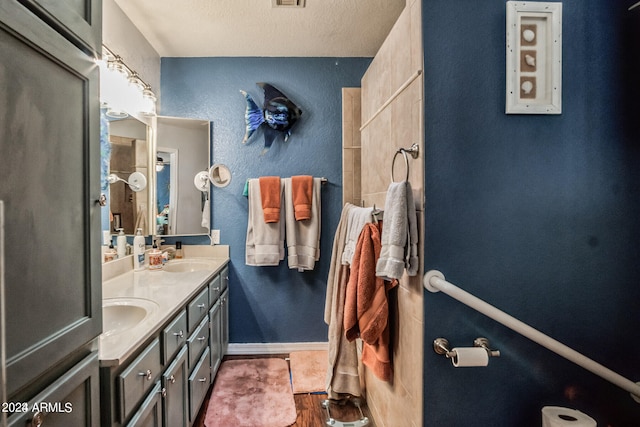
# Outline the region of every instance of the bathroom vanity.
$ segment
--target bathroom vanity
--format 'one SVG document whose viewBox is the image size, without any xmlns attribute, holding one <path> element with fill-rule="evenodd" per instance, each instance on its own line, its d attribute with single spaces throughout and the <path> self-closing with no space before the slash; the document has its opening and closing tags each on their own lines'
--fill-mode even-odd
<svg viewBox="0 0 640 427">
<path fill-rule="evenodd" d="M 162 270 L 135 272 L 117 265 L 118 261 L 131 262 L 130 257 L 116 261 L 109 268 L 113 273 L 112 277 L 105 276 L 103 284 L 103 303 L 104 331 L 100 338 L 101 426 L 157 426 L 174 427 L 191 425 L 198 413 L 228 345 L 228 253 L 214 258 L 191 258 L 169 261 Z"/>
</svg>

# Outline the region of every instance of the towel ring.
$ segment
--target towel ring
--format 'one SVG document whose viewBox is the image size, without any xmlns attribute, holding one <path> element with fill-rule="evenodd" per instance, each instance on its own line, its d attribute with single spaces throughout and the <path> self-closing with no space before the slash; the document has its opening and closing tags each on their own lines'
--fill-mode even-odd
<svg viewBox="0 0 640 427">
<path fill-rule="evenodd" d="M 392 162 L 391 179 L 392 182 L 395 182 L 394 175 L 394 170 L 396 158 L 398 154 L 402 153 L 404 157 L 406 169 L 406 176 L 405 181 L 408 181 L 410 169 L 409 168 L 409 163 L 407 153 L 408 153 L 413 157 L 411 158 L 417 159 L 419 154 L 419 145 L 415 142 L 409 149 L 403 148 L 398 149 L 394 155 Z"/>
</svg>

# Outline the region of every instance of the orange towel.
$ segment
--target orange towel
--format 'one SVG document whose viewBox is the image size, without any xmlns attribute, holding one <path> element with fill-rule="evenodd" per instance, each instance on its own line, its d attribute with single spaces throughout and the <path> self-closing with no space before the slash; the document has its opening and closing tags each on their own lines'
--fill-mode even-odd
<svg viewBox="0 0 640 427">
<path fill-rule="evenodd" d="M 262 208 L 263 208 L 264 220 L 267 223 L 278 223 L 280 218 L 281 198 L 281 192 L 280 177 L 276 176 L 269 176 L 267 177 L 260 177 L 259 180 Z"/>
<path fill-rule="evenodd" d="M 313 191 L 313 177 L 305 175 L 303 176 L 292 176 L 291 180 L 292 188 L 292 196 L 294 208 L 294 216 L 297 221 L 306 220 L 311 218 L 312 195 Z"/>
</svg>

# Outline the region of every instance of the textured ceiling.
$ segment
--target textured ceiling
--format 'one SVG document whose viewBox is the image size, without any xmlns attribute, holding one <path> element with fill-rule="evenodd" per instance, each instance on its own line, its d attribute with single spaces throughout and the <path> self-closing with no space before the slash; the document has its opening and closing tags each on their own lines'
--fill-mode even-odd
<svg viewBox="0 0 640 427">
<path fill-rule="evenodd" d="M 405 0 L 306 0 L 306 8 L 285 7 L 272 8 L 272 0 L 114 0 L 118 5 L 162 57 L 256 56 L 302 57 L 374 57 L 405 5 Z"/>
</svg>

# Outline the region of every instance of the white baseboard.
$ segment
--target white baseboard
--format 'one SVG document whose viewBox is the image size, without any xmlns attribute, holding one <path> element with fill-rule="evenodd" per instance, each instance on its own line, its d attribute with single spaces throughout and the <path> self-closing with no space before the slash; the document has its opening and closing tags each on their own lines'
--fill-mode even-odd
<svg viewBox="0 0 640 427">
<path fill-rule="evenodd" d="M 226 355 L 243 355 L 280 354 L 298 351 L 328 350 L 328 342 L 295 342 L 291 343 L 229 343 Z"/>
</svg>

